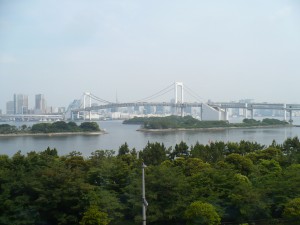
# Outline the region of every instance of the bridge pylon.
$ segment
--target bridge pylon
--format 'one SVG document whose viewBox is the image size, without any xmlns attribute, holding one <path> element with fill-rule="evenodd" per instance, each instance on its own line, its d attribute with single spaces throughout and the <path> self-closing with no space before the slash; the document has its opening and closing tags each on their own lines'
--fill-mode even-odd
<svg viewBox="0 0 300 225">
<path fill-rule="evenodd" d="M 83 97 L 83 105 L 84 113 L 83 118 L 85 121 L 86 117 L 86 109 L 85 111 L 86 107 L 86 98 L 88 98 L 88 107 L 91 108 L 91 99 L 92 101 L 91 93 L 89 92 L 84 92 Z M 89 110 L 89 120 L 91 120 L 91 110 Z"/>
<path fill-rule="evenodd" d="M 177 106 L 179 103 L 180 107 L 180 113 L 183 118 L 184 112 L 183 104 L 184 102 L 184 92 L 183 83 L 181 82 L 175 82 L 175 103 Z M 178 106 L 176 108 L 176 114 L 178 110 Z"/>
</svg>

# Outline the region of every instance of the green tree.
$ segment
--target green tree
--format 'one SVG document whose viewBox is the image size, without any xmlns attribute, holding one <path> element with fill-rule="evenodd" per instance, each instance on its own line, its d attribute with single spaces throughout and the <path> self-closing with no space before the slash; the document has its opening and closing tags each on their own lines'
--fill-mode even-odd
<svg viewBox="0 0 300 225">
<path fill-rule="evenodd" d="M 227 153 L 227 148 L 225 143 L 221 141 L 219 142 L 210 142 L 209 145 L 201 145 L 203 144 L 196 143 L 196 145 L 191 148 L 191 154 L 194 158 L 195 157 L 202 159 L 205 162 L 211 163 L 215 163 L 219 161 L 224 159 L 224 157 Z"/>
<path fill-rule="evenodd" d="M 187 157 L 191 154 L 190 153 L 188 145 L 184 142 L 182 140 L 180 143 L 175 145 L 175 149 L 170 153 L 170 157 L 171 159 L 175 159 L 177 157 Z"/>
<path fill-rule="evenodd" d="M 225 162 L 229 163 L 230 164 L 239 172 L 244 175 L 248 175 L 251 171 L 253 167 L 253 164 L 251 160 L 250 159 L 235 153 L 232 153 L 226 157 Z"/>
<path fill-rule="evenodd" d="M 110 221 L 110 220 L 107 213 L 103 212 L 100 211 L 97 206 L 91 205 L 88 209 L 84 214 L 82 220 L 80 221 L 80 225 L 108 225 Z"/>
<path fill-rule="evenodd" d="M 99 127 L 98 123 L 94 122 L 84 122 L 82 123 L 81 123 L 79 127 L 82 131 L 87 132 L 93 132 L 100 131 L 100 127 Z"/>
<path fill-rule="evenodd" d="M 67 123 L 63 121 L 59 121 L 52 123 L 51 130 L 52 128 L 53 132 L 62 132 L 69 131 L 69 128 Z"/>
<path fill-rule="evenodd" d="M 139 153 L 139 156 L 142 160 L 143 158 L 144 163 L 149 166 L 150 165 L 158 165 L 160 164 L 167 159 L 167 151 L 163 143 L 161 144 L 157 142 L 153 143 L 150 143 L 148 142 L 144 149 Z"/>
<path fill-rule="evenodd" d="M 290 220 L 292 222 L 296 222 L 293 224 L 298 224 L 300 220 L 300 198 L 295 198 L 289 201 L 289 202 L 285 204 L 284 212 L 283 213 L 283 217 L 286 219 Z"/>
<path fill-rule="evenodd" d="M 126 141 L 125 143 L 120 146 L 119 148 L 118 155 L 120 156 L 125 155 L 130 153 L 130 150 L 128 145 Z"/>
<path fill-rule="evenodd" d="M 188 220 L 187 225 L 216 225 L 220 224 L 221 219 L 214 207 L 214 206 L 208 203 L 197 201 L 195 202 L 191 203 L 187 208 L 185 212 L 185 218 Z"/>
<path fill-rule="evenodd" d="M 295 138 L 289 138 L 284 141 L 283 146 L 282 145 L 283 150 L 282 150 L 284 154 L 287 158 L 288 163 L 292 164 L 293 163 L 300 163 L 300 142 L 298 137 L 293 137 Z"/>
</svg>

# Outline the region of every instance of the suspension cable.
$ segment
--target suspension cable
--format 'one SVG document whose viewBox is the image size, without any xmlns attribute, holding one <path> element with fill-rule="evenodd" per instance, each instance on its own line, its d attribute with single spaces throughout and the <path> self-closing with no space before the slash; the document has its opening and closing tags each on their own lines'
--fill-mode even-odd
<svg viewBox="0 0 300 225">
<path fill-rule="evenodd" d="M 165 88 L 161 90 L 154 94 L 142 99 L 135 101 L 137 102 L 141 102 L 146 101 L 151 99 L 156 98 L 173 90 L 173 89 L 174 88 L 170 89 L 174 84 L 173 82 L 172 84 Z"/>
<path fill-rule="evenodd" d="M 90 97 L 95 100 L 101 102 L 109 104 L 112 104 L 112 102 L 102 99 L 90 93 Z"/>
<path fill-rule="evenodd" d="M 184 88 L 185 86 L 185 89 L 188 93 L 189 94 L 197 100 L 201 102 L 202 101 L 204 101 L 204 99 L 197 94 L 197 93 L 187 86 L 185 84 Z"/>
<path fill-rule="evenodd" d="M 168 89 L 170 90 L 167 90 L 159 95 L 157 95 L 154 97 L 150 99 L 147 100 L 149 100 L 160 97 L 170 92 L 171 92 L 175 91 L 172 89 Z"/>
</svg>

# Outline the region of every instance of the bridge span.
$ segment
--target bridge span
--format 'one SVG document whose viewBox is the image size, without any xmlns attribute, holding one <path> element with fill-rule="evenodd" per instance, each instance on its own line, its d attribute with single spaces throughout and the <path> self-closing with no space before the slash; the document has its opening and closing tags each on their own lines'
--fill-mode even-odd
<svg viewBox="0 0 300 225">
<path fill-rule="evenodd" d="M 249 110 L 252 119 L 254 116 L 254 110 L 270 109 L 283 111 L 284 120 L 286 120 L 288 112 L 290 116 L 290 121 L 292 121 L 292 111 L 300 111 L 300 104 L 269 103 L 244 103 L 226 102 L 204 103 L 198 95 L 181 82 L 176 82 L 148 97 L 134 102 L 121 103 L 108 101 L 100 98 L 89 92 L 84 93 L 80 104 L 75 107 L 68 108 L 69 111 L 73 120 L 75 114 L 79 115 L 80 112 L 84 112 L 84 119 L 87 111 L 89 114 L 89 118 L 91 118 L 91 112 L 94 112 L 105 109 L 115 109 L 127 107 L 146 107 L 150 106 L 159 107 L 170 107 L 176 109 L 172 111 L 183 116 L 187 108 L 192 107 L 198 108 L 200 113 L 200 119 L 204 119 L 203 115 L 206 120 L 214 120 L 212 116 L 205 116 L 208 114 L 214 114 L 219 119 L 228 119 L 228 109 L 244 109 L 244 118 L 248 118 L 248 114 Z M 173 100 L 173 102 L 164 102 L 158 101 L 154 102 L 153 99 L 155 99 L 173 91 L 173 95 L 168 98 Z M 184 98 L 186 92 L 197 100 L 194 102 L 187 102 Z M 92 105 L 92 100 L 96 101 L 97 105 Z"/>
<path fill-rule="evenodd" d="M 268 109 L 273 110 L 278 110 L 283 111 L 283 119 L 287 121 L 287 114 L 289 114 L 289 121 L 292 121 L 292 111 L 300 111 L 300 104 L 295 104 L 273 103 L 234 103 L 230 102 L 226 103 L 227 102 L 217 103 L 199 103 L 195 102 L 193 103 L 185 102 L 181 103 L 161 102 L 136 102 L 130 103 L 112 103 L 94 106 L 90 106 L 82 108 L 74 109 L 72 110 L 72 114 L 76 114 L 80 112 L 86 112 L 91 113 L 92 111 L 96 111 L 106 109 L 113 109 L 131 107 L 145 107 L 149 106 L 158 107 L 171 107 L 176 109 L 180 109 L 180 115 L 183 116 L 186 108 L 191 107 L 199 108 L 201 113 L 200 114 L 200 119 L 202 119 L 203 108 L 204 106 L 209 107 L 217 111 L 223 112 L 225 114 L 224 118 L 228 118 L 228 109 L 244 109 L 244 118 L 249 118 L 249 111 L 250 113 L 250 118 L 254 119 L 254 110 Z"/>
</svg>

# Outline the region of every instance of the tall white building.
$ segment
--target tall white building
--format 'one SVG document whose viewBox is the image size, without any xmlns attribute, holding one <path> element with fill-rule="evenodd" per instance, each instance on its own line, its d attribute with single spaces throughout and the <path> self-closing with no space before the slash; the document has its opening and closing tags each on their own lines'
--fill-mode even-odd
<svg viewBox="0 0 300 225">
<path fill-rule="evenodd" d="M 39 94 L 35 95 L 35 113 L 38 114 L 42 114 L 46 113 L 46 102 L 43 94 Z"/>
<path fill-rule="evenodd" d="M 6 114 L 14 114 L 14 101 L 8 101 L 6 104 Z"/>
<path fill-rule="evenodd" d="M 14 94 L 14 114 L 27 114 L 28 112 L 28 97 L 27 95 L 19 94 Z"/>
</svg>

